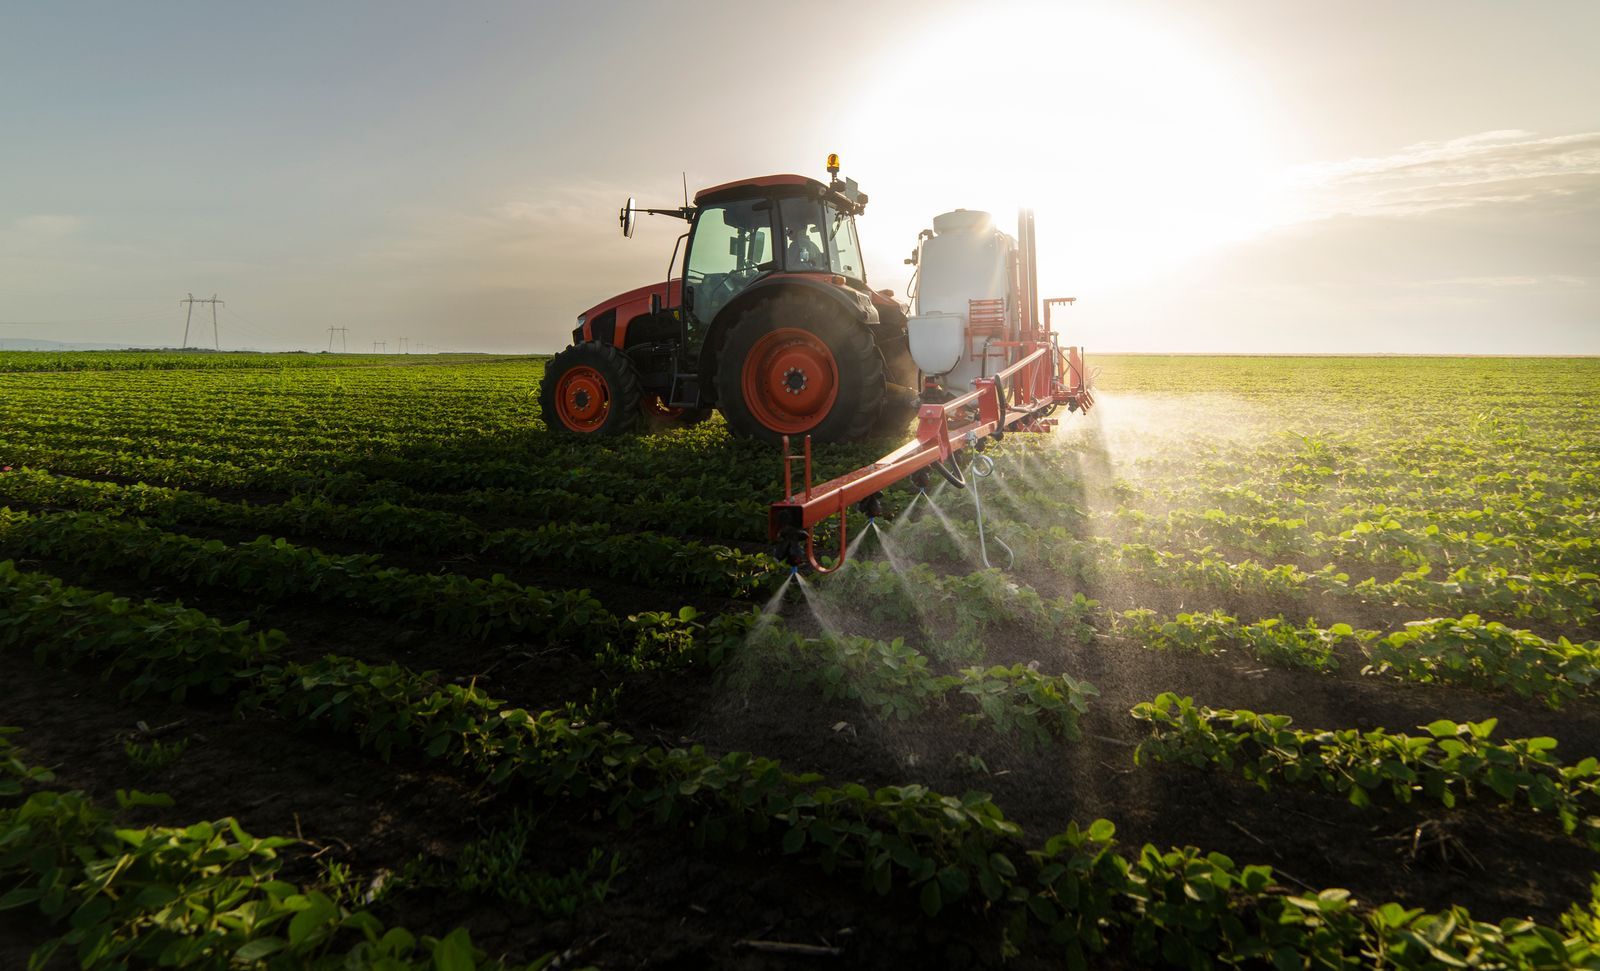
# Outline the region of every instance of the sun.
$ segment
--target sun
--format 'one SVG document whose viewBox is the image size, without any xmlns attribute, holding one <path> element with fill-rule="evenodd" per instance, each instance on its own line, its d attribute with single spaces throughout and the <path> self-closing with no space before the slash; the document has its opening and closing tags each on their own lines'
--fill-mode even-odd
<svg viewBox="0 0 1600 971">
<path fill-rule="evenodd" d="M 1041 277 L 1048 288 L 1130 284 L 1176 262 L 1259 232 L 1283 219 L 1276 174 L 1281 170 L 1268 97 L 1238 74 L 1223 49 L 1162 22 L 1054 4 L 986 8 L 984 12 L 941 23 L 897 44 L 864 94 L 848 140 L 856 162 L 888 176 L 893 190 L 874 187 L 875 224 L 898 231 L 903 223 L 924 226 L 933 215 L 951 207 L 988 208 L 1004 222 L 1019 207 L 1032 207 L 1039 219 Z"/>
</svg>

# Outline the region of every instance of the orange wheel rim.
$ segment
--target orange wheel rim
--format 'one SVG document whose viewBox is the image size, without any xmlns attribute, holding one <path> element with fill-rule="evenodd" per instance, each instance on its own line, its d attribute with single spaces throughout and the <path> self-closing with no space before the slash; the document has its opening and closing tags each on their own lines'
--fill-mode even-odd
<svg viewBox="0 0 1600 971">
<path fill-rule="evenodd" d="M 594 432 L 603 425 L 609 413 L 610 396 L 608 383 L 603 375 L 593 367 L 577 366 L 563 374 L 557 382 L 556 403 L 559 420 L 570 430 L 581 432 Z"/>
<path fill-rule="evenodd" d="M 834 404 L 838 394 L 839 376 L 836 359 L 826 344 L 811 332 L 795 328 L 781 328 L 761 337 L 752 348 L 743 365 L 741 381 L 745 401 L 753 416 L 767 429 L 782 434 L 796 434 L 812 429 L 824 419 Z"/>
</svg>

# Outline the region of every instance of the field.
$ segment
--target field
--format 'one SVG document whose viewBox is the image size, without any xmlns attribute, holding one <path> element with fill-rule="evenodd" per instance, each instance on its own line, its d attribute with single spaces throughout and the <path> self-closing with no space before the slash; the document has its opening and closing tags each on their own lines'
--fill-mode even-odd
<svg viewBox="0 0 1600 971">
<path fill-rule="evenodd" d="M 538 358 L 0 353 L 0 726 L 0 848 L 0 968 L 23 967 L 36 948 L 64 966 L 357 967 L 1136 967 L 1237 963 L 1297 967 L 1600 967 L 1600 554 L 1600 360 L 1099 357 L 1098 409 L 1045 436 L 1011 435 L 990 450 L 996 473 L 980 482 L 990 560 L 1013 569 L 984 569 L 970 494 L 947 487 L 890 493 L 894 522 L 852 520 L 853 562 L 837 574 L 793 576 L 766 555 L 766 506 L 780 491 L 777 453 L 708 425 L 596 444 L 551 436 L 537 414 Z M 886 442 L 821 450 L 822 476 L 850 469 L 886 450 Z"/>
</svg>

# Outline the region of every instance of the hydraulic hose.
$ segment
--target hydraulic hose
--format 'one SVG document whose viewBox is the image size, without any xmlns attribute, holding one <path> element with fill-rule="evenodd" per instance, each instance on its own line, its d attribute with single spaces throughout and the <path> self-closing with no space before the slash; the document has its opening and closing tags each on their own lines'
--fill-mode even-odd
<svg viewBox="0 0 1600 971">
<path fill-rule="evenodd" d="M 975 477 L 971 491 L 973 497 L 981 558 L 986 568 L 992 568 L 987 552 L 987 543 L 985 531 L 984 515 L 981 498 L 976 479 L 989 477 L 993 473 L 994 467 L 993 460 L 986 455 L 979 453 L 974 456 L 969 468 Z M 1008 559 L 1004 569 L 1009 570 L 1014 563 L 1014 551 L 997 535 L 994 541 L 1007 553 Z"/>
<path fill-rule="evenodd" d="M 936 460 L 929 466 L 933 469 L 955 488 L 960 489 L 966 488 L 966 481 L 957 462 L 952 458 L 951 464 L 947 467 L 943 462 Z"/>
</svg>

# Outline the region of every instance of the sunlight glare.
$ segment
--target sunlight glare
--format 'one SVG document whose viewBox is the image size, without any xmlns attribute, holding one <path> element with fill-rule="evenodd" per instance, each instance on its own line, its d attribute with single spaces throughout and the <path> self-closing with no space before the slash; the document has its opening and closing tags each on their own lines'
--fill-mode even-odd
<svg viewBox="0 0 1600 971">
<path fill-rule="evenodd" d="M 1107 11 L 1042 5 L 998 8 L 930 28 L 895 48 L 861 105 L 849 143 L 866 168 L 893 174 L 892 187 L 872 186 L 878 225 L 926 225 L 934 214 L 955 207 L 990 209 L 1008 232 L 1017 208 L 1031 206 L 1038 216 L 1042 283 L 1050 291 L 1133 283 L 1162 268 L 1231 241 L 1249 237 L 1283 220 L 1272 126 L 1261 97 L 1230 70 L 1224 53 L 1154 22 Z M 885 262 L 896 261 L 908 247 L 898 238 L 877 243 Z M 903 134 L 885 138 L 886 125 Z"/>
</svg>

